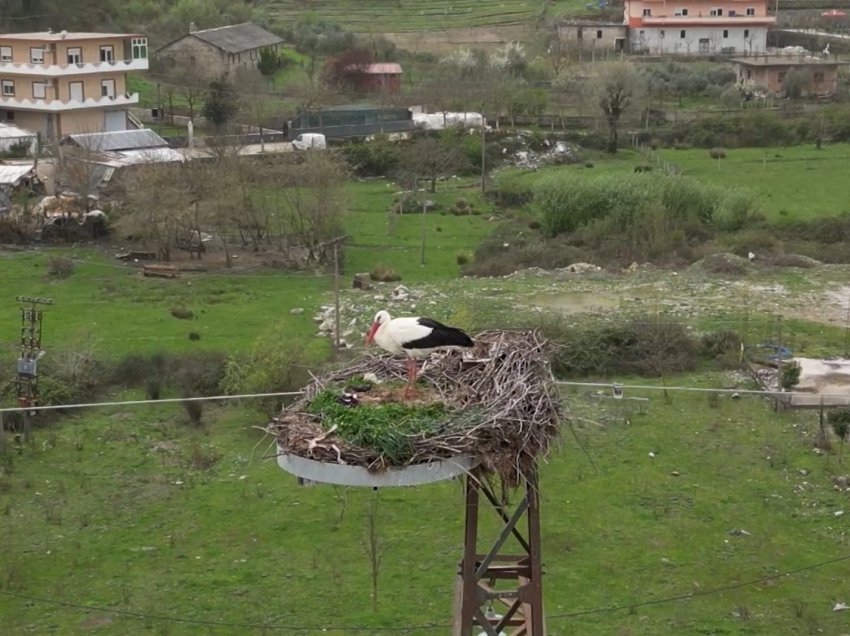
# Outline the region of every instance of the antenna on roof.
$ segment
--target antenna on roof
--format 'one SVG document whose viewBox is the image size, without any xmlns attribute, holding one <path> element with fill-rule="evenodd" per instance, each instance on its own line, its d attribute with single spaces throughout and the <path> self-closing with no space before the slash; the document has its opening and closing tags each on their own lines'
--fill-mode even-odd
<svg viewBox="0 0 850 636">
<path fill-rule="evenodd" d="M 53 30 L 52 27 L 49 27 L 47 31 L 48 34 L 53 34 Z"/>
</svg>

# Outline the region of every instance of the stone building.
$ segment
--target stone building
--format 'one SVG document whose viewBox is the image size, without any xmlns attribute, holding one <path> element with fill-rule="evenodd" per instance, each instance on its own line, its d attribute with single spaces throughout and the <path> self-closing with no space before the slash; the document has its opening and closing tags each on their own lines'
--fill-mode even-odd
<svg viewBox="0 0 850 636">
<path fill-rule="evenodd" d="M 196 30 L 190 24 L 190 32 L 158 49 L 154 54 L 156 63 L 164 70 L 170 72 L 182 67 L 185 71 L 207 79 L 214 79 L 240 68 L 255 68 L 260 57 L 260 50 L 269 47 L 277 50 L 284 39 L 248 21 L 242 24 L 203 30 Z"/>
</svg>

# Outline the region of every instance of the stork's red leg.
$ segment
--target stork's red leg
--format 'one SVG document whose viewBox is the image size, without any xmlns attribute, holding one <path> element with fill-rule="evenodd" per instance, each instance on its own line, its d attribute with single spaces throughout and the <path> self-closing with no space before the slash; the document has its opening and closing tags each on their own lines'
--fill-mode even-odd
<svg viewBox="0 0 850 636">
<path fill-rule="evenodd" d="M 414 359 L 408 358 L 407 361 L 407 370 L 408 382 L 405 391 L 404 397 L 407 398 L 411 397 L 413 390 L 413 385 L 415 381 L 417 372 L 416 362 Z"/>
</svg>

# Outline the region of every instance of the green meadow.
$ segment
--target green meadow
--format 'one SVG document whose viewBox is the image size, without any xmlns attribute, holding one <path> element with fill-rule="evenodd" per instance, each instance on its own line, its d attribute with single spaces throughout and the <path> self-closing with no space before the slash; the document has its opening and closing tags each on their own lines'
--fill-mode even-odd
<svg viewBox="0 0 850 636">
<path fill-rule="evenodd" d="M 272 440 L 260 430 L 269 420 L 256 404 L 206 404 L 200 426 L 192 425 L 179 404 L 153 404 L 68 412 L 39 424 L 32 445 L 7 436 L 0 457 L 0 608 L 4 633 L 194 634 L 273 633 L 449 633 L 456 567 L 463 541 L 463 497 L 459 480 L 407 489 L 304 488 L 274 464 Z M 828 455 L 812 452 L 816 418 L 811 412 L 774 412 L 772 402 L 756 398 L 710 398 L 696 393 L 627 390 L 626 396 L 649 399 L 615 401 L 589 394 L 593 389 L 564 386 L 562 439 L 541 465 L 544 586 L 548 634 L 629 635 L 842 633 L 847 616 L 832 606 L 848 600 L 847 493 L 833 489 L 832 478 L 849 472 L 837 437 Z M 44 343 L 48 353 L 87 346 L 106 359 L 141 352 L 205 349 L 239 354 L 273 338 L 308 341 L 316 372 L 330 350 L 328 339 L 315 337 L 314 312 L 332 300 L 333 279 L 327 271 L 294 273 L 236 264 L 233 270 L 184 274 L 176 279 L 148 279 L 100 249 L 77 247 L 0 253 L 0 289 L 6 297 L 0 316 L 0 345 L 12 355 L 19 333 L 17 294 L 52 296 L 56 303 L 46 309 Z M 458 254 L 470 254 L 504 214 L 480 197 L 474 180 L 449 180 L 431 197 L 443 206 L 436 212 L 390 215 L 397 187 L 380 178 L 349 183 L 346 227 L 352 246 L 344 251 L 342 287 L 348 289 L 352 275 L 381 263 L 397 269 L 404 283 L 429 290 L 421 310 L 463 326 L 491 319 L 543 321 L 532 297 L 590 289 L 597 279 L 459 279 Z M 842 276 L 839 269 L 810 277 L 797 271 L 754 273 L 749 282 L 764 289 L 777 282 L 803 294 L 816 279 L 824 292 Z M 838 354 L 844 331 L 799 319 L 786 323 L 813 350 Z M 740 376 L 711 370 L 663 378 L 667 386 L 751 386 Z M 672 296 L 691 296 L 703 302 L 727 283 L 682 272 Z M 375 610 L 371 594 L 366 515 L 376 510 L 381 561 Z M 347 290 L 344 296 L 363 331 L 388 284 L 367 295 Z M 635 275 L 648 287 L 642 301 L 663 317 L 667 298 L 650 289 L 664 273 Z M 562 169 L 629 171 L 643 159 L 625 152 L 618 160 Z M 47 262 L 55 254 L 75 258 L 76 270 L 67 280 L 48 277 Z M 141 390 L 113 389 L 101 397 L 108 401 L 143 398 Z M 623 275 L 612 272 L 597 280 L 615 299 Z M 480 214 L 454 216 L 446 210 L 462 197 Z M 495 538 L 497 518 L 485 516 L 481 542 Z M 720 326 L 723 316 L 705 311 L 696 327 Z M 505 172 L 496 179 L 530 180 L 533 173 Z M 173 309 L 192 309 L 194 319 L 178 320 L 170 314 Z M 692 164 L 718 170 L 705 153 Z M 689 151 L 670 151 L 684 170 Z M 424 228 L 425 265 L 419 261 Z"/>
</svg>

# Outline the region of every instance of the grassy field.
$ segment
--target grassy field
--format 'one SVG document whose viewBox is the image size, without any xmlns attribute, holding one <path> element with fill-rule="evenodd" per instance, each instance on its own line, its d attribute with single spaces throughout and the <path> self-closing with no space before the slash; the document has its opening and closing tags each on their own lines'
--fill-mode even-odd
<svg viewBox="0 0 850 636">
<path fill-rule="evenodd" d="M 846 144 L 832 144 L 818 150 L 812 145 L 776 148 L 746 148 L 726 150 L 726 160 L 712 160 L 707 149 L 675 150 L 660 151 L 660 155 L 680 168 L 683 174 L 716 184 L 745 187 L 759 194 L 764 212 L 769 219 L 777 222 L 809 219 L 821 216 L 831 216 L 850 212 L 850 182 L 847 178 L 847 162 L 850 158 L 850 147 Z"/>
<path fill-rule="evenodd" d="M 204 407 L 203 426 L 192 427 L 180 406 L 160 404 L 76 412 L 38 428 L 33 446 L 8 440 L 0 456 L 0 517 L 5 538 L 0 549 L 0 609 L 5 633 L 268 633 L 350 633 L 351 627 L 448 634 L 456 566 L 463 535 L 462 494 L 459 481 L 401 490 L 302 488 L 270 459 L 270 440 L 258 430 L 268 418 L 249 404 Z M 762 399 L 710 400 L 703 394 L 627 390 L 627 397 L 649 397 L 649 402 L 608 401 L 567 386 L 562 394 L 582 446 L 565 426 L 562 443 L 542 467 L 542 529 L 548 634 L 626 635 L 842 633 L 847 614 L 831 611 L 835 601 L 848 602 L 845 582 L 850 572 L 846 522 L 847 493 L 832 489 L 832 477 L 850 472 L 836 457 L 811 452 L 816 417 L 806 412 L 776 412 Z M 464 326 L 496 315 L 509 324 L 542 319 L 535 298 L 580 292 L 625 295 L 630 308 L 717 328 L 750 306 L 750 292 L 762 294 L 752 313 L 781 304 L 791 312 L 785 327 L 809 347 L 837 354 L 844 330 L 814 323 L 802 312 L 846 279 L 846 267 L 812 273 L 756 271 L 742 285 L 693 273 L 636 272 L 630 281 L 622 274 L 470 280 L 458 278 L 457 254 L 468 254 L 496 223 L 472 180 L 449 180 L 431 196 L 442 208 L 428 214 L 389 215 L 396 186 L 375 178 L 348 184 L 349 211 L 344 223 L 353 244 L 345 253 L 343 288 L 352 274 L 384 262 L 427 295 L 405 305 Z M 46 350 L 92 346 L 105 355 L 196 348 L 243 352 L 264 336 L 308 340 L 317 360 L 329 351 L 328 339 L 314 337 L 313 312 L 331 299 L 332 279 L 325 272 L 296 274 L 237 266 L 236 271 L 188 274 L 173 280 L 147 279 L 92 247 L 0 253 L 0 287 L 9 296 L 0 317 L 0 348 L 14 352 L 20 325 L 14 294 L 49 295 L 57 301 L 45 311 Z M 382 559 L 376 612 L 371 608 L 365 512 L 376 497 Z M 665 378 L 667 386 L 747 386 L 740 377 L 713 371 Z M 349 314 L 367 323 L 387 286 L 369 294 L 345 291 Z M 78 260 L 72 277 L 60 281 L 47 277 L 47 259 L 58 253 Z M 594 171 L 629 171 L 643 158 L 626 151 L 610 162 L 595 157 Z M 462 196 L 482 214 L 457 217 L 443 212 Z M 141 393 L 116 389 L 106 400 L 141 398 Z M 197 319 L 176 320 L 172 308 L 191 308 Z M 502 174 L 523 183 L 544 171 Z M 494 539 L 496 520 L 487 517 L 481 535 Z M 422 228 L 426 238 L 425 266 L 418 263 Z"/>
<path fill-rule="evenodd" d="M 459 482 L 377 491 L 326 487 L 302 488 L 266 458 L 269 443 L 251 426 L 264 423 L 263 416 L 244 408 L 207 409 L 207 426 L 198 430 L 186 425 L 176 406 L 99 411 L 65 418 L 61 427 L 37 432 L 36 445 L 5 455 L 0 491 L 4 538 L 0 554 L 0 605 L 6 633 L 195 633 L 202 627 L 154 618 L 240 623 L 243 627 L 204 625 L 205 633 L 262 633 L 261 625 L 286 626 L 301 634 L 317 633 L 322 626 L 406 627 L 437 623 L 435 631 L 414 627 L 411 633 L 448 633 L 455 566 L 462 540 L 462 495 Z M 847 471 L 836 459 L 813 455 L 807 441 L 815 421 L 809 415 L 773 413 L 768 403 L 755 400 L 707 402 L 704 396 L 652 393 L 642 412 L 566 390 L 567 403 L 577 418 L 577 434 L 595 463 L 593 467 L 566 429 L 564 442 L 541 471 L 546 610 L 549 634 L 757 634 L 840 633 L 847 617 L 830 609 L 844 595 L 850 562 L 838 562 L 784 577 L 780 573 L 846 556 L 845 494 L 832 490 L 830 477 Z M 382 556 L 377 613 L 371 610 L 368 561 L 364 549 L 366 507 L 377 496 Z M 668 378 L 670 384 L 719 383 L 720 377 Z M 102 608 L 63 607 L 27 597 Z M 482 536 L 493 538 L 494 526 L 486 521 Z M 140 613 L 125 617 L 110 610 Z"/>
<path fill-rule="evenodd" d="M 529 21 L 540 12 L 543 4 L 540 0 L 505 0 L 497 4 L 479 2 L 475 0 L 436 0 L 424 4 L 405 0 L 390 2 L 379 0 L 316 0 L 307 4 L 294 0 L 275 0 L 269 9 L 269 13 L 275 21 L 286 24 L 306 15 L 310 15 L 342 25 L 346 30 L 358 32 L 409 30 L 433 30 L 448 27 L 464 27 L 513 24 Z"/>
</svg>

